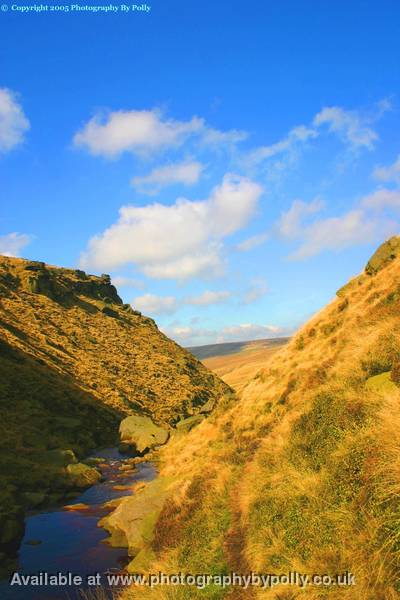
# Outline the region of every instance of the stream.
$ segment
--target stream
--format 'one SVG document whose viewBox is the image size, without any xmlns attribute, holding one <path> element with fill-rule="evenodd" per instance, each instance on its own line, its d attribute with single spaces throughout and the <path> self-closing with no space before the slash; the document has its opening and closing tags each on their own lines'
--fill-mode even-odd
<svg viewBox="0 0 400 600">
<path fill-rule="evenodd" d="M 117 448 L 107 448 L 91 456 L 102 459 L 98 466 L 105 480 L 93 486 L 68 503 L 69 506 L 82 503 L 88 506 L 82 510 L 66 510 L 61 506 L 27 516 L 25 523 L 25 534 L 19 552 L 19 566 L 18 571 L 19 575 L 37 574 L 41 572 L 80 575 L 84 579 L 90 574 L 121 571 L 129 560 L 126 549 L 111 547 L 103 541 L 109 536 L 106 531 L 98 526 L 98 521 L 109 511 L 102 507 L 103 503 L 116 498 L 131 494 L 130 490 L 115 490 L 114 486 L 129 485 L 139 481 L 150 481 L 156 477 L 156 470 L 153 464 L 149 462 L 138 463 L 132 471 L 120 471 L 128 456 L 120 454 Z M 0 600 L 77 600 L 83 598 L 78 590 L 87 588 L 84 583 L 78 587 L 9 585 L 9 581 L 0 581 Z"/>
</svg>

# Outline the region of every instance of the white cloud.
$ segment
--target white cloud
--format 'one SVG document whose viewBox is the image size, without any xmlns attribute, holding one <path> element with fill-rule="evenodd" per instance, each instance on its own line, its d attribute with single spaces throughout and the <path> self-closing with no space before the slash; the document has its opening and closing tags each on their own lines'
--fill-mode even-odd
<svg viewBox="0 0 400 600">
<path fill-rule="evenodd" d="M 247 323 L 223 328 L 219 330 L 183 325 L 175 323 L 161 329 L 164 333 L 184 346 L 192 346 L 235 341 L 249 341 L 258 339 L 273 338 L 284 336 L 289 334 L 287 329 L 270 325 L 251 323 Z"/>
<path fill-rule="evenodd" d="M 214 188 L 209 198 L 203 201 L 190 201 L 181 197 L 170 206 L 154 203 L 143 207 L 125 206 L 121 208 L 118 222 L 90 240 L 86 251 L 81 258 L 81 264 L 84 268 L 105 269 L 111 270 L 124 264 L 135 263 L 147 276 L 168 279 L 184 279 L 200 275 L 212 275 L 222 272 L 222 239 L 245 226 L 254 214 L 262 189 L 259 185 L 246 178 L 227 173 L 220 185 Z"/>
<path fill-rule="evenodd" d="M 189 305 L 204 307 L 221 303 L 231 297 L 231 292 L 227 291 L 211 291 L 207 290 L 196 296 L 185 297 L 179 300 L 174 296 L 160 296 L 150 293 L 135 297 L 131 303 L 133 307 L 145 313 L 157 315 L 164 314 L 171 314 L 175 312 L 181 307 Z"/>
<path fill-rule="evenodd" d="M 177 310 L 178 306 L 177 299 L 173 296 L 159 296 L 152 294 L 144 294 L 144 295 L 135 297 L 132 301 L 131 304 L 133 308 L 147 314 L 159 315 L 162 314 L 172 314 Z"/>
<path fill-rule="evenodd" d="M 167 186 L 179 183 L 188 186 L 195 184 L 199 179 L 204 168 L 200 162 L 192 161 L 165 165 L 154 169 L 147 175 L 134 177 L 131 181 L 132 185 L 144 193 L 153 194 L 158 193 L 159 190 Z"/>
<path fill-rule="evenodd" d="M 247 155 L 245 162 L 249 165 L 254 166 L 268 159 L 280 154 L 290 151 L 299 144 L 303 143 L 318 136 L 318 132 L 314 129 L 301 125 L 291 129 L 286 137 L 279 141 L 271 145 L 258 147 Z"/>
<path fill-rule="evenodd" d="M 156 315 L 167 314 L 171 314 L 177 311 L 181 307 L 190 305 L 203 307 L 221 303 L 231 297 L 231 292 L 225 291 L 214 292 L 214 291 L 207 290 L 196 296 L 189 296 L 179 299 L 174 296 L 158 296 L 154 294 L 145 294 L 142 296 L 136 296 L 131 303 L 133 307 L 143 312 Z"/>
<path fill-rule="evenodd" d="M 187 298 L 185 303 L 200 306 L 207 306 L 223 302 L 232 296 L 231 292 L 227 291 L 211 291 L 207 290 L 197 296 Z"/>
<path fill-rule="evenodd" d="M 236 249 L 242 252 L 246 252 L 252 250 L 252 249 L 261 245 L 267 240 L 269 236 L 267 232 L 255 235 L 237 244 Z"/>
<path fill-rule="evenodd" d="M 282 214 L 276 229 L 281 236 L 289 240 L 299 240 L 300 244 L 290 258 L 297 260 L 304 259 L 316 255 L 325 250 L 339 251 L 347 247 L 376 242 L 396 233 L 398 229 L 398 224 L 383 215 L 377 214 L 387 208 L 396 210 L 400 209 L 400 191 L 381 188 L 362 198 L 354 208 L 339 216 L 316 219 L 310 223 L 306 218 L 320 211 L 325 205 L 319 197 L 309 203 L 298 200 L 294 201 L 288 211 Z"/>
<path fill-rule="evenodd" d="M 251 323 L 245 323 L 234 326 L 224 327 L 217 336 L 217 343 L 233 341 L 249 341 L 259 339 L 279 337 L 285 335 L 287 331 L 283 328 L 271 325 L 267 325 Z"/>
<path fill-rule="evenodd" d="M 216 147 L 225 146 L 233 146 L 240 142 L 245 140 L 248 136 L 247 132 L 239 130 L 220 131 L 210 127 L 206 127 L 202 135 L 202 142 L 207 145 Z"/>
<path fill-rule="evenodd" d="M 0 236 L 0 254 L 2 255 L 14 257 L 19 256 L 23 248 L 29 244 L 32 240 L 32 236 L 26 234 L 22 234 L 15 232 L 6 235 Z"/>
<path fill-rule="evenodd" d="M 260 299 L 266 295 L 268 291 L 268 288 L 266 280 L 262 278 L 256 278 L 251 281 L 250 286 L 243 296 L 243 300 L 244 304 L 250 304 Z"/>
<path fill-rule="evenodd" d="M 101 155 L 111 159 L 126 151 L 139 154 L 145 154 L 150 151 L 158 150 L 165 147 L 178 146 L 190 135 L 202 129 L 204 125 L 201 119 L 194 117 L 188 121 L 164 120 L 160 111 L 156 110 L 137 110 L 112 112 L 106 117 L 96 114 L 74 137 L 75 145 L 85 147 L 92 155 Z"/>
<path fill-rule="evenodd" d="M 112 282 L 114 286 L 119 287 L 131 287 L 139 289 L 143 289 L 145 285 L 143 281 L 134 278 L 122 276 L 113 276 L 112 278 Z"/>
<path fill-rule="evenodd" d="M 282 214 L 278 226 L 278 230 L 281 235 L 286 238 L 294 238 L 298 236 L 302 228 L 302 220 L 305 216 L 314 214 L 320 211 L 324 206 L 323 201 L 319 198 L 315 198 L 311 203 L 306 203 L 301 200 L 295 200 L 289 210 Z"/>
<path fill-rule="evenodd" d="M 304 259 L 316 255 L 325 250 L 332 250 L 337 251 L 352 246 L 374 242 L 378 238 L 382 235 L 383 231 L 389 231 L 394 225 L 389 222 L 384 222 L 380 223 L 375 220 L 368 218 L 363 210 L 357 209 L 350 211 L 339 217 L 333 217 L 317 221 L 305 227 L 299 235 L 302 237 L 302 242 L 299 248 L 292 254 L 291 258 L 296 259 Z"/>
<path fill-rule="evenodd" d="M 382 210 L 385 208 L 400 209 L 400 190 L 390 190 L 385 188 L 381 188 L 366 196 L 362 199 L 361 204 L 363 207 L 376 210 Z"/>
<path fill-rule="evenodd" d="M 194 327 L 176 324 L 173 324 L 165 327 L 161 327 L 161 330 L 168 336 L 184 346 L 191 346 L 202 345 L 211 343 L 215 343 L 217 333 L 215 330 L 204 328 L 196 328 Z"/>
<path fill-rule="evenodd" d="M 388 182 L 392 181 L 400 184 L 400 154 L 394 163 L 386 167 L 376 167 L 373 173 L 373 177 L 381 181 Z"/>
<path fill-rule="evenodd" d="M 364 147 L 368 149 L 372 149 L 376 140 L 378 139 L 378 135 L 356 111 L 349 111 L 335 105 L 334 107 L 325 107 L 315 116 L 313 124 L 318 127 L 327 125 L 329 131 L 338 135 L 344 142 L 349 144 L 353 149 Z"/>
<path fill-rule="evenodd" d="M 149 277 L 157 279 L 173 279 L 184 280 L 199 276 L 208 278 L 217 276 L 222 274 L 223 270 L 223 263 L 220 254 L 222 248 L 222 244 L 210 244 L 209 248 L 196 250 L 196 254 L 183 256 L 183 257 L 168 261 L 164 259 L 161 253 L 158 260 L 143 265 L 142 270 Z"/>
<path fill-rule="evenodd" d="M 356 111 L 351 111 L 337 106 L 325 107 L 314 116 L 311 125 L 299 125 L 291 129 L 286 136 L 274 143 L 269 145 L 260 146 L 249 152 L 242 159 L 243 164 L 250 169 L 262 164 L 264 169 L 264 162 L 268 161 L 267 165 L 268 169 L 267 174 L 270 180 L 281 180 L 283 172 L 297 161 L 301 149 L 304 145 L 320 136 L 323 127 L 327 127 L 328 131 L 337 136 L 347 145 L 354 149 L 363 148 L 372 149 L 378 137 L 377 133 L 372 129 L 371 124 L 381 118 L 384 113 L 392 107 L 388 100 L 383 100 L 378 104 L 374 114 L 362 116 Z"/>
<path fill-rule="evenodd" d="M 6 152 L 23 142 L 25 132 L 29 130 L 30 124 L 17 100 L 16 96 L 11 90 L 4 88 L 0 88 L 0 152 Z"/>
<path fill-rule="evenodd" d="M 235 144 L 246 137 L 245 132 L 235 130 L 222 132 L 207 126 L 204 120 L 195 116 L 187 121 L 180 121 L 165 118 L 159 109 L 151 110 L 136 110 L 111 112 L 105 115 L 97 114 L 90 120 L 74 135 L 74 144 L 84 148 L 94 155 L 104 156 L 108 158 L 116 158 L 125 151 L 144 156 L 166 148 L 179 147 L 189 138 L 195 136 L 204 144 L 210 146 L 222 146 Z"/>
</svg>

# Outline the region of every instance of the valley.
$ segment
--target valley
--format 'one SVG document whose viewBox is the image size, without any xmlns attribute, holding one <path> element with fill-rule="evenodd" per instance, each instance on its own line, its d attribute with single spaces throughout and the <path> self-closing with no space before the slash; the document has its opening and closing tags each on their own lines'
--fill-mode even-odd
<svg viewBox="0 0 400 600">
<path fill-rule="evenodd" d="M 21 546 L 19 569 L 33 569 L 45 562 L 50 540 L 54 544 L 50 566 L 80 569 L 86 562 L 102 572 L 123 554 L 122 570 L 128 573 L 288 573 L 326 573 L 334 579 L 345 572 L 353 574 L 344 587 L 323 587 L 323 598 L 341 600 L 344 594 L 356 600 L 395 600 L 398 596 L 398 440 L 397 431 L 400 420 L 399 364 L 400 238 L 391 238 L 374 253 L 364 271 L 338 290 L 335 298 L 289 339 L 263 340 L 192 349 L 204 364 L 159 333 L 154 322 L 122 306 L 106 282 L 111 303 L 98 299 L 96 291 L 76 296 L 33 285 L 27 293 L 22 275 L 16 285 L 11 267 L 5 275 L 9 287 L 2 301 L 2 318 L 8 345 L 2 345 L 2 403 L 8 423 L 4 430 L 2 479 L 5 492 L 1 516 L 3 523 L 15 522 L 16 535 L 3 541 L 7 568 L 18 565 L 18 547 L 23 536 L 44 541 Z M 272 599 L 296 597 L 296 591 L 280 583 L 267 587 L 223 587 L 211 582 L 202 588 L 133 586 L 119 591 L 118 600 L 224 598 Z M 136 333 L 135 373 L 155 393 L 137 396 L 117 396 L 111 382 L 120 385 L 112 364 L 127 370 L 125 328 Z M 69 511 L 79 520 L 62 534 L 71 542 L 71 556 L 58 553 L 57 538 L 46 538 L 46 532 L 59 531 Z M 114 448 L 105 461 L 111 468 L 86 458 L 112 437 Z M 85 363 L 104 370 L 104 378 L 90 388 Z M 310 583 L 306 600 L 321 600 L 321 588 Z M 93 516 L 87 540 L 93 539 L 94 546 L 80 545 L 80 537 Z M 31 318 L 29 329 L 13 318 L 22 311 Z M 78 309 L 86 331 L 81 335 L 74 314 Z M 70 339 L 75 341 L 81 364 L 76 365 Z M 88 332 L 96 340 L 94 352 L 86 345 Z M 107 531 L 107 551 L 97 545 Z M 30 512 L 24 528 L 20 525 L 26 512 L 35 508 L 36 515 Z M 67 324 L 74 336 L 60 336 Z M 62 344 L 54 345 L 54 325 Z M 40 305 L 47 319 L 31 307 Z M 127 390 L 126 379 L 121 379 L 120 390 Z M 98 589 L 95 594 L 107 597 L 107 590 Z M 104 469 L 112 468 L 101 484 Z M 158 476 L 149 462 L 156 460 Z M 175 360 L 170 362 L 170 349 L 175 351 Z M 167 393 L 168 385 L 174 386 L 174 394 Z M 119 455 L 116 444 L 127 454 Z M 13 531 L 9 524 L 1 532 Z"/>
</svg>

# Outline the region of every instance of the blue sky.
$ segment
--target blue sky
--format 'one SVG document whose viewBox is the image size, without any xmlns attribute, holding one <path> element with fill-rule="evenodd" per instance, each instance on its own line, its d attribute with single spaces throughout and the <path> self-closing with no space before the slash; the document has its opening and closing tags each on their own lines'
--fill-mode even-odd
<svg viewBox="0 0 400 600">
<path fill-rule="evenodd" d="M 70 267 L 79 266 L 92 273 L 110 273 L 123 299 L 156 319 L 162 329 L 184 345 L 268 337 L 289 333 L 329 300 L 343 283 L 361 270 L 376 246 L 399 229 L 400 193 L 400 38 L 399 34 L 400 6 L 397 1 L 290 1 L 220 2 L 148 1 L 148 10 L 122 12 L 121 3 L 95 2 L 79 2 L 80 11 L 65 2 L 48 2 L 46 11 L 26 10 L 35 3 L 6 1 L 9 10 L 0 13 L 0 161 L 1 179 L 0 252 Z"/>
</svg>

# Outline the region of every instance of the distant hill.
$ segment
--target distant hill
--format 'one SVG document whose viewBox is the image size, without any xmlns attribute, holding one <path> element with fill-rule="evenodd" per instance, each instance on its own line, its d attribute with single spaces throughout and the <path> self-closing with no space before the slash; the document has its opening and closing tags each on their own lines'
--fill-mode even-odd
<svg viewBox="0 0 400 600">
<path fill-rule="evenodd" d="M 237 342 L 230 342 L 206 345 L 187 347 L 187 349 L 196 357 L 201 360 L 207 358 L 230 355 L 238 353 L 248 348 L 264 348 L 279 347 L 289 341 L 290 337 L 282 337 L 280 338 L 274 338 L 257 340 L 253 340 Z"/>
<path fill-rule="evenodd" d="M 267 363 L 276 352 L 291 339 L 287 337 L 277 338 L 237 342 L 222 343 L 188 348 L 195 356 L 201 360 L 204 364 L 237 392 L 240 392 L 254 375 L 261 369 L 265 367 Z"/>
</svg>

